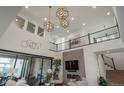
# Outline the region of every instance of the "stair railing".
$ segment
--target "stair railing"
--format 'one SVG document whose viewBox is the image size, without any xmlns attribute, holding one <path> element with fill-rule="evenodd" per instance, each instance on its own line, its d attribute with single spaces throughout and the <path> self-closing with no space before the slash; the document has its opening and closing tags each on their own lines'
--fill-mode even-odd
<svg viewBox="0 0 124 93">
<path fill-rule="evenodd" d="M 103 55 L 101 55 L 105 65 L 107 65 L 109 67 L 115 69 L 113 70 L 117 70 L 115 66 L 114 59 L 105 55 L 101 54 Z M 111 61 L 108 62 L 110 62 L 113 63 L 111 64 L 107 62 L 108 60 L 105 59 L 107 58 L 111 60 Z"/>
</svg>

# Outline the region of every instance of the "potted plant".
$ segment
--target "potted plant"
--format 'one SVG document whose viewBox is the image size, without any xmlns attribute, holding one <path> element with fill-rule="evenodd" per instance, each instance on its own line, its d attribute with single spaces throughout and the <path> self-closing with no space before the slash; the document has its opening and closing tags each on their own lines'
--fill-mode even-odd
<svg viewBox="0 0 124 93">
<path fill-rule="evenodd" d="M 48 69 L 47 72 L 45 79 L 45 85 L 48 86 L 51 84 L 52 74 L 53 76 L 52 71 L 51 69 Z"/>
<path fill-rule="evenodd" d="M 54 78 L 53 76 L 54 80 L 59 80 L 59 75 L 58 77 L 59 74 L 61 62 L 61 59 L 54 59 L 53 64 L 55 68 L 54 71 L 53 75 L 54 73 Z"/>
<path fill-rule="evenodd" d="M 106 80 L 105 81 L 104 77 L 100 76 L 99 79 L 99 85 L 102 86 L 107 86 L 108 84 Z"/>
</svg>

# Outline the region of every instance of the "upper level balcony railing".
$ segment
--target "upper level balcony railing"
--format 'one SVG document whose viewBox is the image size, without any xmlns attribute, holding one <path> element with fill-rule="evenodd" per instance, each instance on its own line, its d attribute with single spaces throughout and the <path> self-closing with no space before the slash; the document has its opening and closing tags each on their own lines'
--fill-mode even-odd
<svg viewBox="0 0 124 93">
<path fill-rule="evenodd" d="M 120 38 L 120 35 L 118 25 L 116 25 L 111 27 L 98 31 L 97 31 L 93 33 L 89 33 L 86 35 L 73 39 L 71 39 L 71 40 L 56 44 L 57 43 L 54 43 L 50 42 L 50 50 L 57 52 L 69 49 L 80 47 L 89 45 L 98 43 L 107 41 Z"/>
</svg>

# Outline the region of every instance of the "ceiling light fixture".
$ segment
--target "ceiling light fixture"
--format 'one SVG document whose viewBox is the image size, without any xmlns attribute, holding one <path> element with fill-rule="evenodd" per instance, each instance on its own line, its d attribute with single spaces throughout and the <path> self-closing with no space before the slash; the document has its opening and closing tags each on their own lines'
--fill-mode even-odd
<svg viewBox="0 0 124 93">
<path fill-rule="evenodd" d="M 18 19 L 15 20 L 18 21 Z"/>
<path fill-rule="evenodd" d="M 58 8 L 56 14 L 56 16 L 60 19 L 65 19 L 69 16 L 69 12 L 66 7 L 61 7 L 63 8 Z"/>
<path fill-rule="evenodd" d="M 50 32 L 54 30 L 54 25 L 51 21 L 50 19 L 51 17 L 51 8 L 53 7 L 49 6 L 49 17 L 47 18 L 49 18 L 47 22 L 44 22 L 44 29 L 49 32 Z"/>
<path fill-rule="evenodd" d="M 26 9 L 30 7 L 29 6 L 25 6 Z"/>
<path fill-rule="evenodd" d="M 67 32 L 70 32 L 70 30 L 67 30 Z"/>
<path fill-rule="evenodd" d="M 64 19 L 60 20 L 60 24 L 65 30 L 68 26 L 69 28 L 69 21 L 67 19 Z"/>
<path fill-rule="evenodd" d="M 58 8 L 56 12 L 56 16 L 59 18 L 61 27 L 63 27 L 65 30 L 68 26 L 69 28 L 69 21 L 67 19 L 68 15 L 69 17 L 69 12 L 66 7 L 61 7 L 63 8 Z"/>
<path fill-rule="evenodd" d="M 58 26 L 57 24 L 56 28 L 60 28 L 59 24 Z"/>
<path fill-rule="evenodd" d="M 85 26 L 87 24 L 83 23 L 82 25 Z"/>
<path fill-rule="evenodd" d="M 110 12 L 107 12 L 107 15 L 110 15 Z"/>
<path fill-rule="evenodd" d="M 71 17 L 72 22 L 74 19 L 74 17 Z"/>
<path fill-rule="evenodd" d="M 96 6 L 93 6 L 93 8 L 96 8 Z"/>
<path fill-rule="evenodd" d="M 45 16 L 44 21 L 47 21 L 47 18 Z"/>
<path fill-rule="evenodd" d="M 107 51 L 105 52 L 109 54 L 110 52 L 111 51 Z"/>
</svg>

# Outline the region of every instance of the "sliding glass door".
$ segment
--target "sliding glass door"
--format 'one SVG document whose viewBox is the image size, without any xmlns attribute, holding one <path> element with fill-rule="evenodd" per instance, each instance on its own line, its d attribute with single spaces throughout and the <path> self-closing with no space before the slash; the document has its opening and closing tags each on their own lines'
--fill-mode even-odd
<svg viewBox="0 0 124 93">
<path fill-rule="evenodd" d="M 0 52 L 0 77 L 4 76 L 5 77 L 9 75 L 10 73 L 10 68 L 12 71 L 13 66 L 14 68 L 15 60 L 16 56 L 12 55 L 2 54 Z"/>
<path fill-rule="evenodd" d="M 47 70 L 50 69 L 51 69 L 52 66 L 51 59 L 43 58 L 33 58 L 32 63 L 31 69 L 32 68 L 33 68 L 30 74 L 36 78 L 39 85 L 42 85 L 44 82 L 45 78 L 47 74 Z"/>
<path fill-rule="evenodd" d="M 43 84 L 47 74 L 47 70 L 52 68 L 52 58 L 50 57 L 45 57 L 34 55 L 26 54 L 22 53 L 22 54 L 10 52 L 6 52 L 0 51 L 0 80 L 1 80 L 3 79 L 1 78 L 6 78 L 6 79 L 5 83 L 6 82 L 8 78 L 8 76 L 13 76 L 17 78 L 18 79 L 24 78 L 28 81 L 31 81 L 27 83 L 31 83 L 31 85 L 39 85 Z M 1 81 L 0 82 L 1 85 Z"/>
<path fill-rule="evenodd" d="M 14 76 L 16 76 L 18 78 L 23 77 L 27 77 L 28 73 L 28 66 L 30 61 L 30 57 L 23 56 L 19 56 L 18 55 L 17 60 L 15 64 L 15 67 L 14 68 L 15 72 Z"/>
<path fill-rule="evenodd" d="M 27 77 L 28 73 L 28 68 L 29 70 L 28 66 L 29 67 L 31 57 L 27 57 L 23 55 L 19 56 L 21 55 L 16 55 L 8 54 L 0 53 L 0 77 L 4 77 L 11 76 L 13 74 L 16 78 Z"/>
</svg>

